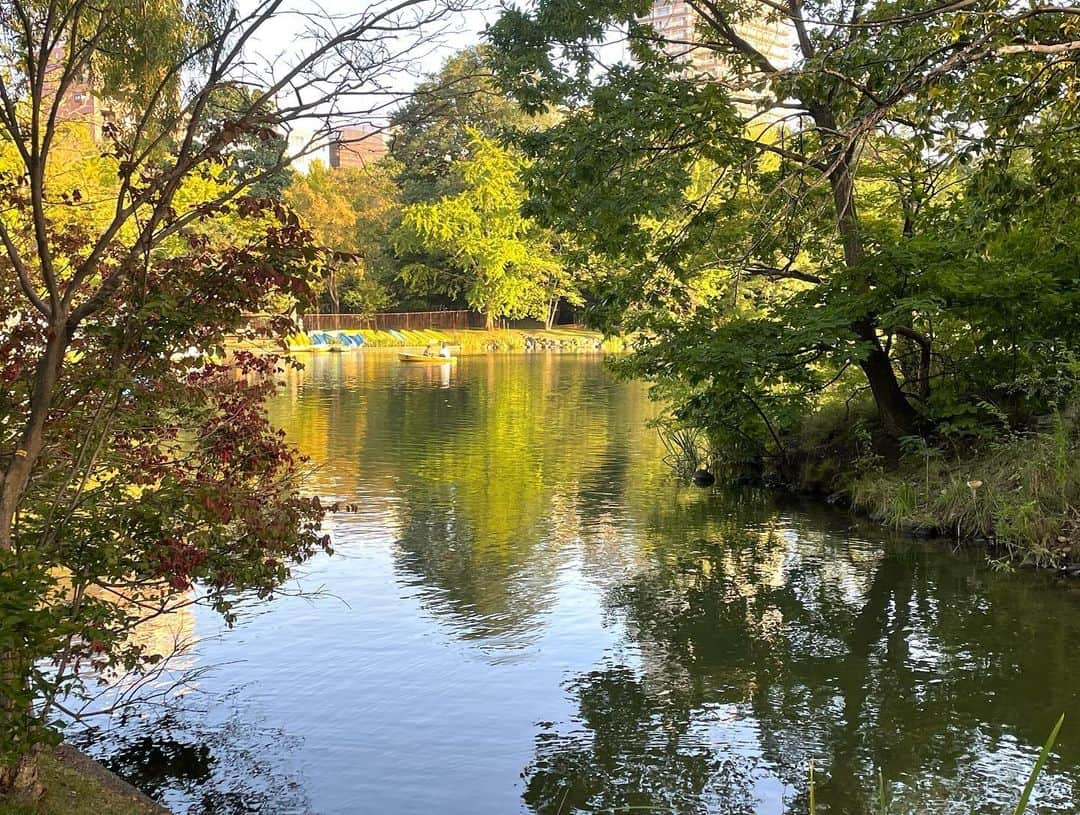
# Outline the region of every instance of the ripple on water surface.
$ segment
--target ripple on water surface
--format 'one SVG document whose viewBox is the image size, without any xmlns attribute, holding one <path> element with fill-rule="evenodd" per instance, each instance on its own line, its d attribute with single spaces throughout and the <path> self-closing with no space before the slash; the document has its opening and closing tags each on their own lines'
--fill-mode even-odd
<svg viewBox="0 0 1080 815">
<path fill-rule="evenodd" d="M 1036 575 L 1000 575 L 931 543 L 906 542 L 821 507 L 780 502 L 758 491 L 708 492 L 676 483 L 661 462 L 665 451 L 644 422 L 655 413 L 641 385 L 613 381 L 596 357 L 466 357 L 456 366 L 404 366 L 390 354 L 364 353 L 314 356 L 271 406 L 271 416 L 317 467 L 309 486 L 325 498 L 359 505 L 329 519 L 336 555 L 316 558 L 300 570 L 299 587 L 319 598 L 283 597 L 246 614 L 232 631 L 203 611 L 184 623 L 203 639 L 195 664 L 210 667 L 176 711 L 112 726 L 92 746 L 110 765 L 181 812 L 502 815 L 515 812 L 805 813 L 808 764 L 816 762 L 818 812 L 874 812 L 880 769 L 897 813 L 1010 812 L 1043 740 L 1060 711 L 1079 713 L 1080 621 L 1077 598 Z M 1080 717 L 1066 727 L 1036 793 L 1041 813 L 1074 813 L 1080 770 Z"/>
</svg>

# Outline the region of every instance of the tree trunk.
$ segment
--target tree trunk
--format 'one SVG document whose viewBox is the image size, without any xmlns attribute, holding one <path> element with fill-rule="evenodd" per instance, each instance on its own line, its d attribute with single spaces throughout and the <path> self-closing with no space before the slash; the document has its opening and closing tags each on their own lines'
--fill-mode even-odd
<svg viewBox="0 0 1080 815">
<path fill-rule="evenodd" d="M 330 304 L 331 312 L 336 314 L 340 312 L 340 303 L 338 293 L 338 283 L 336 270 L 331 268 L 328 272 L 326 280 L 326 290 L 330 300 Z"/>
<path fill-rule="evenodd" d="M 901 389 L 888 355 L 882 347 L 872 325 L 867 321 L 859 324 L 856 328 L 861 340 L 870 344 L 871 349 L 867 355 L 859 364 L 865 375 L 870 386 L 882 426 L 889 435 L 895 438 L 915 433 L 918 415 Z"/>
<path fill-rule="evenodd" d="M 69 342 L 67 325 L 60 319 L 52 321 L 45 350 L 36 367 L 27 421 L 19 438 L 15 452 L 0 485 L 0 552 L 11 551 L 14 520 L 34 466 L 42 448 L 45 423 L 53 400 L 54 390 L 59 379 L 64 356 Z"/>
<path fill-rule="evenodd" d="M 9 765 L 0 765 L 0 795 L 11 795 L 32 803 L 40 801 L 44 797 L 45 789 L 39 779 L 37 753 L 35 749 L 29 754 L 15 760 Z"/>
<path fill-rule="evenodd" d="M 52 403 L 69 340 L 69 333 L 63 316 L 51 322 L 44 352 L 36 367 L 27 420 L 19 437 L 15 452 L 0 485 L 0 554 L 7 560 L 13 557 L 15 518 L 29 483 L 31 474 L 43 447 L 45 425 Z M 18 739 L 5 745 L 8 749 L 29 746 L 31 734 L 26 729 L 32 720 L 32 711 L 24 709 L 27 683 L 32 662 L 17 646 L 0 654 L 0 724 L 6 731 L 4 741 Z M 38 780 L 36 751 L 32 747 L 29 752 L 13 758 L 9 764 L 0 764 L 0 793 L 14 793 L 33 802 L 40 799 L 45 792 Z"/>
<path fill-rule="evenodd" d="M 930 382 L 932 362 L 932 341 L 929 336 L 908 326 L 897 326 L 892 329 L 897 335 L 905 338 L 919 347 L 919 358 L 917 374 L 910 376 L 907 370 L 903 371 L 908 381 L 915 381 L 918 388 L 919 397 L 925 402 L 930 398 L 931 390 Z"/>
<path fill-rule="evenodd" d="M 883 429 L 893 438 L 913 433 L 919 416 L 903 393 L 889 357 L 882 346 L 876 330 L 876 320 L 871 314 L 857 320 L 853 327 L 858 338 L 869 346 L 869 351 L 859 364 L 868 381 Z M 850 270 L 858 270 L 865 260 L 851 168 L 854 147 L 845 144 L 830 156 L 831 171 L 829 179 L 836 209 L 836 221 L 844 252 L 845 263 Z M 825 113 L 817 123 L 828 132 L 836 130 L 831 115 Z M 866 280 L 863 285 L 869 289 L 870 281 Z"/>
<path fill-rule="evenodd" d="M 494 329 L 495 325 L 495 316 L 492 311 L 488 310 L 485 313 L 485 330 L 490 331 Z"/>
<path fill-rule="evenodd" d="M 549 307 L 547 310 L 545 322 L 545 329 L 549 331 L 553 328 L 556 316 L 560 298 L 556 297 L 551 300 Z"/>
</svg>

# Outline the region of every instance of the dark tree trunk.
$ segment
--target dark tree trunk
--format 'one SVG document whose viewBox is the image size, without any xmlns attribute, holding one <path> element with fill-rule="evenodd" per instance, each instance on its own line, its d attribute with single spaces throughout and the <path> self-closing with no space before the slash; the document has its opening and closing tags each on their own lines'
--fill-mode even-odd
<svg viewBox="0 0 1080 815">
<path fill-rule="evenodd" d="M 29 802 L 37 802 L 43 798 L 45 790 L 39 779 L 36 750 L 32 753 L 12 761 L 10 765 L 0 764 L 0 795 L 13 795 Z"/>
<path fill-rule="evenodd" d="M 70 334 L 64 315 L 54 318 L 50 327 L 45 349 L 36 367 L 27 420 L 18 438 L 15 452 L 0 482 L 0 556 L 9 562 L 16 557 L 14 550 L 14 534 L 15 520 L 35 466 L 44 445 L 45 425 L 59 378 Z M 6 730 L 5 738 L 18 734 L 20 740 L 13 743 L 31 745 L 29 728 L 34 719 L 27 700 L 27 685 L 33 661 L 19 646 L 17 632 L 11 644 L 0 655 L 0 726 Z M 13 793 L 32 801 L 40 799 L 44 791 L 38 780 L 36 749 L 26 753 L 16 754 L 0 765 L 0 793 Z"/>
<path fill-rule="evenodd" d="M 24 651 L 17 648 L 12 648 L 0 653 L 0 726 L 5 729 L 4 737 L 8 749 L 15 749 L 0 764 L 0 796 L 14 795 L 31 802 L 40 800 L 44 793 L 38 774 L 37 751 L 32 739 L 33 712 L 27 699 L 29 695 L 27 683 L 32 661 Z"/>
<path fill-rule="evenodd" d="M 901 389 L 890 360 L 870 327 L 870 337 L 862 336 L 861 338 L 871 343 L 871 350 L 860 364 L 870 386 L 882 426 L 886 433 L 893 437 L 898 437 L 912 434 L 916 431 L 918 415 Z"/>
<path fill-rule="evenodd" d="M 52 402 L 68 343 L 69 329 L 61 317 L 50 326 L 45 350 L 36 367 L 34 386 L 30 399 L 28 419 L 19 437 L 16 450 L 0 484 L 0 551 L 6 552 L 12 550 L 12 536 L 15 517 L 29 482 L 31 473 L 42 449 L 45 424 Z"/>
<path fill-rule="evenodd" d="M 919 353 L 918 369 L 914 376 L 910 375 L 907 369 L 903 370 L 908 381 L 914 381 L 918 389 L 918 395 L 924 402 L 929 399 L 931 391 L 930 383 L 932 360 L 932 341 L 930 337 L 908 326 L 897 326 L 892 330 L 898 335 L 905 338 L 918 347 Z"/>
<path fill-rule="evenodd" d="M 903 392 L 888 354 L 882 346 L 876 330 L 876 321 L 870 314 L 854 322 L 853 328 L 857 337 L 870 348 L 859 364 L 870 386 L 883 430 L 894 439 L 914 432 L 917 423 L 918 415 Z M 829 176 L 836 212 L 837 229 L 843 246 L 845 262 L 849 269 L 856 272 L 862 267 L 865 259 L 851 167 L 855 148 L 849 144 L 845 144 L 830 155 L 831 172 Z M 815 116 L 818 125 L 828 132 L 837 130 L 830 112 L 819 110 Z M 872 280 L 861 281 L 867 290 Z"/>
</svg>

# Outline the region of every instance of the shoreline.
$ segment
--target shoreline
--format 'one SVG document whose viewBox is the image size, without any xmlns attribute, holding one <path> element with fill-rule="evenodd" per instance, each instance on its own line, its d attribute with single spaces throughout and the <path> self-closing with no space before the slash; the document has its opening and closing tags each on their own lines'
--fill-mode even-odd
<svg viewBox="0 0 1080 815">
<path fill-rule="evenodd" d="M 445 343 L 457 350 L 458 355 L 480 355 L 488 353 L 595 353 L 624 351 L 625 343 L 621 338 L 606 338 L 599 332 L 573 326 L 566 326 L 550 329 L 472 329 L 450 330 L 433 329 L 415 330 L 358 330 L 301 332 L 288 339 L 288 352 L 298 354 L 366 351 L 401 351 L 424 348 L 429 345 Z M 274 344 L 267 340 L 236 337 L 228 344 L 228 348 L 265 349 Z"/>
<path fill-rule="evenodd" d="M 850 469 L 850 462 L 838 457 L 824 457 L 804 463 L 795 478 L 781 478 L 771 474 L 733 475 L 724 480 L 728 486 L 752 485 L 778 493 L 841 508 L 884 529 L 912 538 L 932 540 L 981 552 L 989 564 L 1009 568 L 1029 568 L 1070 580 L 1080 579 L 1080 508 L 1073 497 L 1072 480 L 1057 483 L 1053 469 L 1037 452 L 1049 442 L 1044 436 L 1035 434 L 1017 439 L 1012 449 L 994 459 L 974 452 L 927 468 L 924 461 L 907 461 L 894 470 L 879 469 L 860 474 Z"/>
<path fill-rule="evenodd" d="M 45 796 L 41 802 L 33 803 L 11 798 L 0 798 L 0 812 L 4 815 L 112 815 L 172 815 L 172 812 L 105 767 L 70 744 L 64 743 L 55 747 L 44 749 L 38 759 L 40 781 L 45 788 Z"/>
</svg>

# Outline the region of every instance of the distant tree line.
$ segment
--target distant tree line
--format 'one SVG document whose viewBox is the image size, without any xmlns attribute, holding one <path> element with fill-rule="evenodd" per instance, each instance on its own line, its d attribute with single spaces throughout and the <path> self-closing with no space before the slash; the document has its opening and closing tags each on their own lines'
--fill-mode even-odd
<svg viewBox="0 0 1080 815">
<path fill-rule="evenodd" d="M 319 307 L 325 311 L 369 313 L 380 310 L 425 310 L 433 308 L 468 308 L 484 313 L 490 326 L 498 318 L 533 317 L 552 324 L 559 305 L 582 305 L 585 270 L 576 268 L 570 239 L 540 225 L 524 213 L 526 158 L 512 142 L 513 134 L 547 126 L 556 119 L 549 114 L 529 115 L 494 82 L 485 47 L 469 48 L 448 59 L 440 72 L 426 80 L 391 117 L 389 156 L 365 166 L 330 169 L 316 160 L 284 189 L 284 197 L 332 255 L 323 275 Z"/>
</svg>

